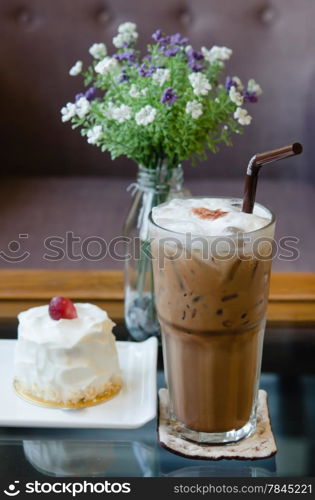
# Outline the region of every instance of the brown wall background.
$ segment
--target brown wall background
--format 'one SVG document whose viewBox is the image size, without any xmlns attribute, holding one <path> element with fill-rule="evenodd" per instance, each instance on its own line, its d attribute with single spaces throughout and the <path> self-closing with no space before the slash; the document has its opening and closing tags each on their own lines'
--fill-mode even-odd
<svg viewBox="0 0 315 500">
<path fill-rule="evenodd" d="M 311 0 L 167 0 L 24 0 L 0 0 L 0 80 L 1 114 L 0 133 L 1 143 L 1 175 L 77 175 L 134 176 L 136 169 L 132 162 L 120 159 L 112 163 L 108 155 L 87 144 L 79 133 L 60 121 L 60 108 L 82 89 L 80 77 L 70 78 L 67 71 L 78 58 L 89 62 L 88 49 L 93 42 L 105 41 L 110 51 L 114 50 L 110 43 L 120 23 L 129 20 L 137 23 L 142 46 L 149 42 L 151 33 L 159 27 L 168 33 L 180 32 L 189 37 L 193 45 L 223 45 L 233 48 L 234 54 L 227 66 L 227 74 L 236 74 L 245 79 L 253 77 L 260 83 L 264 91 L 259 103 L 250 106 L 249 111 L 255 119 L 242 137 L 234 137 L 234 149 L 223 148 L 219 156 L 211 156 L 208 161 L 194 169 L 186 169 L 186 176 L 209 177 L 239 177 L 248 158 L 256 152 L 299 140 L 304 143 L 305 152 L 298 164 L 288 169 L 270 168 L 266 174 L 270 177 L 284 176 L 302 179 L 312 179 L 314 148 L 314 129 L 315 31 L 313 27 L 315 16 L 315 2 Z"/>
</svg>

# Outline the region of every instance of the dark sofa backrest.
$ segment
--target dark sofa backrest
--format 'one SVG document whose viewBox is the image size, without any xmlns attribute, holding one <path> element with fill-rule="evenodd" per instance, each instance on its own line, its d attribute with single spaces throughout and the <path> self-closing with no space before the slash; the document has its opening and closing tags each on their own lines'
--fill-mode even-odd
<svg viewBox="0 0 315 500">
<path fill-rule="evenodd" d="M 119 23 L 129 20 L 137 22 L 141 40 L 148 42 L 151 34 L 158 26 L 168 33 L 181 32 L 189 37 L 194 45 L 223 45 L 233 48 L 234 54 L 227 67 L 229 75 L 237 74 L 242 78 L 253 77 L 260 83 L 264 91 L 259 103 L 251 106 L 250 112 L 254 117 L 253 123 L 241 137 L 235 137 L 233 149 L 223 148 L 219 155 L 210 157 L 204 165 L 194 169 L 186 169 L 190 176 L 239 176 L 247 160 L 255 152 L 280 146 L 298 139 L 305 144 L 305 152 L 296 169 L 269 169 L 267 175 L 311 176 L 312 161 L 315 145 L 313 130 L 314 117 L 315 43 L 315 1 L 309 0 L 165 0 L 0 0 L 0 31 L 1 35 L 0 56 L 1 130 L 1 170 L 2 174 L 75 175 L 133 175 L 135 168 L 130 161 L 117 160 L 113 163 L 94 147 L 87 144 L 77 131 L 60 122 L 60 108 L 80 90 L 80 79 L 67 77 L 69 68 L 78 58 L 88 60 L 88 48 L 95 41 L 105 41 L 109 46 Z"/>
</svg>

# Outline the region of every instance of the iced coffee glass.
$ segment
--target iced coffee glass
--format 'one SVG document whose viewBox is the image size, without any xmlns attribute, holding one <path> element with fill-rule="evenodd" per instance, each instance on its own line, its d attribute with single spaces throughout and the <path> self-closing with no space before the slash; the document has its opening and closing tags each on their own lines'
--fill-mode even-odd
<svg viewBox="0 0 315 500">
<path fill-rule="evenodd" d="M 259 229 L 240 232 L 239 227 L 227 226 L 219 236 L 202 234 L 185 217 L 171 225 L 177 230 L 167 229 L 162 217 L 156 222 L 151 212 L 150 231 L 157 310 L 162 332 L 163 357 L 169 394 L 170 420 L 179 435 L 190 440 L 203 443 L 223 443 L 237 441 L 254 433 L 256 426 L 256 410 L 267 305 L 275 223 L 275 216 L 266 208 L 256 203 L 254 214 L 258 213 L 262 220 Z M 218 207 L 227 204 L 238 213 L 238 217 L 242 222 L 241 199 L 216 199 Z M 208 211 L 202 207 L 204 199 L 195 198 L 192 202 L 198 208 L 200 216 L 214 213 L 223 219 L 227 213 L 224 209 Z M 216 226 L 221 224 L 214 218 Z"/>
</svg>

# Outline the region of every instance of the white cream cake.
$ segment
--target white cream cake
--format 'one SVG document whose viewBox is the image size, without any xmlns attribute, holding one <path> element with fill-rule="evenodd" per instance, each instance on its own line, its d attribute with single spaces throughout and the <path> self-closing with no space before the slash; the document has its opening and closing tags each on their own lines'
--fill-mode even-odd
<svg viewBox="0 0 315 500">
<path fill-rule="evenodd" d="M 19 314 L 18 338 L 15 353 L 15 376 L 14 385 L 18 393 L 28 399 L 46 406 L 68 408 L 78 408 L 103 402 L 118 393 L 122 385 L 122 379 L 115 342 L 115 338 L 112 332 L 114 324 L 105 311 L 94 305 L 87 303 L 78 303 L 74 305 L 77 315 L 74 319 L 52 319 L 49 313 L 49 306 L 34 307 Z"/>
</svg>

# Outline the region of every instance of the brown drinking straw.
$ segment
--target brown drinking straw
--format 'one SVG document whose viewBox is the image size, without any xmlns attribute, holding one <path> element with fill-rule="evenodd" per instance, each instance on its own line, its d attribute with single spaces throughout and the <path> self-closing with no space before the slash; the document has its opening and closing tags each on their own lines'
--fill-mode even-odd
<svg viewBox="0 0 315 500">
<path fill-rule="evenodd" d="M 254 155 L 249 162 L 246 173 L 245 182 L 243 202 L 242 211 L 246 213 L 252 213 L 255 201 L 256 191 L 258 176 L 261 167 L 266 164 L 297 155 L 302 153 L 303 149 L 302 145 L 297 142 L 291 145 L 270 151 Z"/>
</svg>

